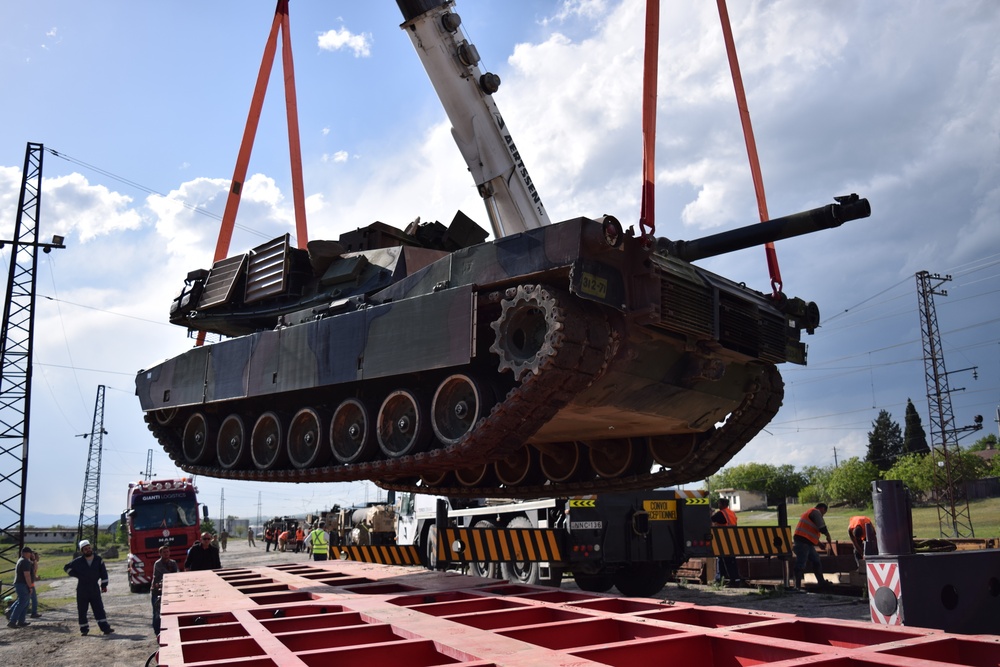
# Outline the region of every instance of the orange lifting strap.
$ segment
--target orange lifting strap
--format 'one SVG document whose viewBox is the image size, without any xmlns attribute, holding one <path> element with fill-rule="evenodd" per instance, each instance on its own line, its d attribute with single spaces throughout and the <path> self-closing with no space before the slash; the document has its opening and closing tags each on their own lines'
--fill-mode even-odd
<svg viewBox="0 0 1000 667">
<path fill-rule="evenodd" d="M 659 0 L 646 1 L 642 119 L 643 155 L 641 207 L 639 222 L 641 234 L 650 244 L 655 231 L 654 191 L 655 177 L 655 153 L 657 78 L 658 54 Z M 761 171 L 743 84 L 725 0 L 717 0 L 725 43 L 732 74 L 760 217 L 761 222 L 769 220 Z M 773 294 L 777 298 L 783 287 L 774 244 L 770 242 L 764 245 Z"/>
<path fill-rule="evenodd" d="M 284 76 L 286 112 L 291 168 L 291 175 L 297 246 L 302 249 L 307 248 L 308 238 L 302 172 L 301 150 L 297 114 L 297 108 L 287 0 L 278 0 L 272 25 L 265 47 L 225 208 L 212 264 L 226 258 L 228 253 L 249 161 L 274 60 L 279 28 L 282 35 L 282 67 Z M 197 335 L 196 345 L 201 346 L 205 339 L 205 331 Z"/>
<path fill-rule="evenodd" d="M 656 102 L 657 98 L 659 21 L 659 0 L 647 0 L 646 7 L 642 112 L 643 164 L 643 177 L 639 223 L 641 236 L 645 243 L 652 244 L 655 231 L 655 204 L 654 200 L 655 170 Z"/>
<path fill-rule="evenodd" d="M 717 0 L 718 8 L 741 119 L 761 222 L 769 220 L 761 171 L 747 103 L 729 18 L 726 0 Z M 768 242 L 765 246 L 766 259 L 770 276 L 773 295 L 777 298 L 783 287 L 775 248 L 773 242 Z"/>
</svg>

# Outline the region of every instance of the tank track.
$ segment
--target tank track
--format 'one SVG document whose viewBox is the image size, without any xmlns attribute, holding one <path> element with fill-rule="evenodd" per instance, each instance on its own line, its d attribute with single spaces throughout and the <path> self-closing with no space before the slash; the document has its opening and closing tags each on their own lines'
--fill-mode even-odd
<svg viewBox="0 0 1000 667">
<path fill-rule="evenodd" d="M 522 486 L 466 486 L 453 483 L 430 486 L 419 482 L 420 475 L 431 475 L 486 464 L 511 456 L 576 395 L 600 376 L 617 351 L 622 337 L 616 326 L 598 311 L 571 299 L 557 299 L 552 313 L 559 323 L 545 345 L 546 354 L 500 402 L 466 436 L 455 444 L 396 458 L 354 464 L 330 465 L 306 469 L 228 470 L 218 466 L 189 464 L 183 459 L 180 429 L 159 424 L 151 412 L 144 416 L 150 430 L 179 467 L 192 474 L 236 480 L 283 482 L 337 482 L 372 480 L 384 489 L 460 497 L 533 498 L 651 488 L 700 480 L 718 470 L 774 417 L 783 398 L 783 384 L 777 369 L 771 364 L 759 363 L 760 374 L 738 408 L 731 413 L 725 424 L 704 437 L 691 453 L 669 469 L 611 479 L 596 478 L 577 482 L 551 482 Z"/>
</svg>

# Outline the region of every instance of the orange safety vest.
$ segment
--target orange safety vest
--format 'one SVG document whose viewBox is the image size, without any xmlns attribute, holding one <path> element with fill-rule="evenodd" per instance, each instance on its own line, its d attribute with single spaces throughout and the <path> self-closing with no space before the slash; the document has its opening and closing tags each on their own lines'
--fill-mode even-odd
<svg viewBox="0 0 1000 667">
<path fill-rule="evenodd" d="M 304 541 L 304 536 L 305 536 L 304 532 L 301 528 L 296 530 L 296 541 L 300 542 Z"/>
<path fill-rule="evenodd" d="M 735 526 L 737 525 L 737 518 L 735 514 L 731 508 L 728 507 L 720 509 L 726 518 L 726 525 Z"/>
<path fill-rule="evenodd" d="M 811 517 L 811 514 L 820 510 L 813 508 L 802 514 L 794 532 L 794 536 L 804 538 L 814 545 L 819 545 L 820 531 L 818 527 Z"/>
<path fill-rule="evenodd" d="M 855 529 L 856 528 L 861 527 L 861 539 L 864 540 L 868 530 L 864 527 L 873 523 L 867 516 L 859 515 L 851 518 L 849 522 L 849 533 L 853 534 Z"/>
</svg>

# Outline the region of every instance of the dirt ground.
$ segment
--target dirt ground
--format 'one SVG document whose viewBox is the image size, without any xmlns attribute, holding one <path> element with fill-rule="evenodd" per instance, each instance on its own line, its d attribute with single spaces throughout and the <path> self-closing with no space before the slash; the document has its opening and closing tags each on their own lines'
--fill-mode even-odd
<svg viewBox="0 0 1000 667">
<path fill-rule="evenodd" d="M 29 619 L 31 626 L 20 630 L 0 626 L 0 665 L 7 667 L 58 665 L 65 667 L 90 667 L 96 663 L 104 667 L 132 667 L 144 665 L 157 648 L 151 625 L 151 609 L 148 594 L 131 594 L 128 589 L 124 561 L 109 564 L 110 586 L 104 600 L 109 621 L 116 631 L 113 635 L 103 636 L 91 618 L 91 634 L 83 638 L 79 632 L 75 603 L 75 580 L 67 578 L 46 581 L 50 589 L 39 595 L 41 619 Z M 868 601 L 824 594 L 762 593 L 754 589 L 719 589 L 709 586 L 670 583 L 657 598 L 705 605 L 788 613 L 811 618 L 821 617 L 861 621 L 869 621 Z M 255 549 L 240 541 L 231 540 L 221 560 L 225 567 L 267 566 L 307 560 L 306 554 L 265 552 L 260 541 Z M 565 590 L 576 589 L 570 579 L 562 585 Z"/>
</svg>

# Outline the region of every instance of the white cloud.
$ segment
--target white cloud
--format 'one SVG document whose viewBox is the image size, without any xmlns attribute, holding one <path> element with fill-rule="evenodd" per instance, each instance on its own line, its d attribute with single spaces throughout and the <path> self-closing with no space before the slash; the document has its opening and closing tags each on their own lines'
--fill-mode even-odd
<svg viewBox="0 0 1000 667">
<path fill-rule="evenodd" d="M 371 55 L 372 35 L 368 33 L 353 34 L 346 27 L 326 31 L 318 36 L 318 45 L 321 50 L 333 51 L 346 50 L 352 51 L 355 57 L 367 57 Z"/>
<path fill-rule="evenodd" d="M 65 176 L 43 179 L 42 215 L 46 221 L 46 228 L 64 236 L 75 235 L 84 243 L 98 236 L 137 228 L 143 223 L 139 212 L 130 207 L 133 198 L 110 190 L 102 185 L 90 185 L 84 176 L 75 173 Z"/>
</svg>

